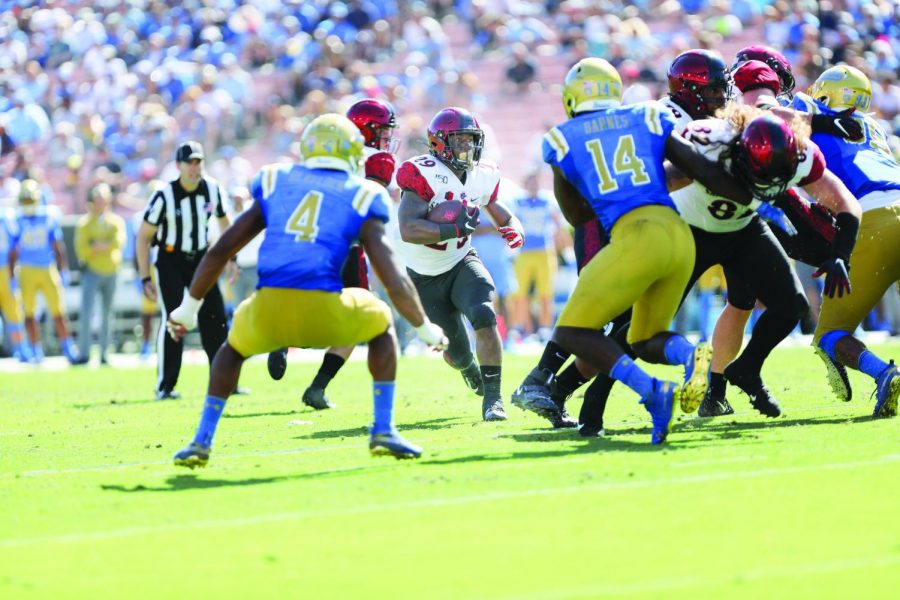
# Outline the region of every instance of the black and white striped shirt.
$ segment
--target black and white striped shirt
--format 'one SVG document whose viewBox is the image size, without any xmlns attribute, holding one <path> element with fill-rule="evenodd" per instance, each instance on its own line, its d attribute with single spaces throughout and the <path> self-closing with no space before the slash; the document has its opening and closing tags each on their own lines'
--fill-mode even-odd
<svg viewBox="0 0 900 600">
<path fill-rule="evenodd" d="M 151 196 L 143 218 L 148 224 L 158 227 L 155 241 L 164 251 L 173 252 L 195 253 L 204 250 L 208 247 L 208 221 L 213 216 L 220 218 L 226 216 L 224 208 L 227 197 L 224 191 L 214 178 L 204 177 L 193 192 L 186 192 L 177 179 L 170 182 Z"/>
</svg>

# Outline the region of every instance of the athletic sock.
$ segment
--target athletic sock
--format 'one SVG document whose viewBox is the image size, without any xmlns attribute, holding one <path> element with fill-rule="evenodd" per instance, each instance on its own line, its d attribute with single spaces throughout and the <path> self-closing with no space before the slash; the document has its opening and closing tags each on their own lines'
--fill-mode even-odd
<svg viewBox="0 0 900 600">
<path fill-rule="evenodd" d="M 643 397 L 649 394 L 652 390 L 653 382 L 653 378 L 636 365 L 633 360 L 626 355 L 622 355 L 613 366 L 610 372 L 612 378 L 622 382 Z"/>
<path fill-rule="evenodd" d="M 208 395 L 205 401 L 199 425 L 193 441 L 205 447 L 211 447 L 213 439 L 219 419 L 225 408 L 226 400 L 215 396 Z"/>
<path fill-rule="evenodd" d="M 694 347 L 688 340 L 679 334 L 674 334 L 665 342 L 664 349 L 664 355 L 668 364 L 673 365 L 682 365 L 687 366 L 692 358 Z"/>
<path fill-rule="evenodd" d="M 323 361 L 311 385 L 313 388 L 325 389 L 330 382 L 345 363 L 345 359 L 336 354 L 326 352 L 324 356 Z"/>
<path fill-rule="evenodd" d="M 556 374 L 571 354 L 554 341 L 549 341 L 546 345 L 537 367 L 539 369 L 546 369 Z"/>
<path fill-rule="evenodd" d="M 887 368 L 889 367 L 889 364 L 882 360 L 872 352 L 868 350 L 864 350 L 860 355 L 859 360 L 859 370 L 867 374 L 875 379 Z"/>
<path fill-rule="evenodd" d="M 493 401 L 501 399 L 501 366 L 484 366 L 483 364 L 480 368 L 484 389 L 484 397 L 486 401 L 489 400 Z"/>
<path fill-rule="evenodd" d="M 372 434 L 388 433 L 393 430 L 392 414 L 395 386 L 395 381 L 373 381 L 373 393 L 374 421 L 372 429 Z"/>
<path fill-rule="evenodd" d="M 565 398 L 569 397 L 572 393 L 586 383 L 588 379 L 582 375 L 576 366 L 574 361 L 556 378 L 557 387 L 561 395 Z"/>
<path fill-rule="evenodd" d="M 709 384 L 710 394 L 715 397 L 725 397 L 727 384 L 723 374 L 710 371 L 710 382 Z"/>
</svg>

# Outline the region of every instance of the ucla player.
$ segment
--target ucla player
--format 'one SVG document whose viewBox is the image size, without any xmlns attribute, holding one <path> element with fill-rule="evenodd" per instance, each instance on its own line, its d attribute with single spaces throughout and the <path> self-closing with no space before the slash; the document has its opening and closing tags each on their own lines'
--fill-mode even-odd
<svg viewBox="0 0 900 600">
<path fill-rule="evenodd" d="M 85 364 L 88 358 L 82 357 L 70 335 L 65 309 L 63 277 L 67 278 L 66 255 L 61 229 L 57 218 L 47 205 L 42 205 L 40 186 L 35 180 L 28 179 L 22 182 L 19 195 L 19 211 L 16 218 L 16 234 L 9 260 L 11 265 L 19 264 L 19 280 L 21 287 L 26 328 L 35 362 L 40 362 L 43 358 L 38 325 L 36 320 L 37 294 L 42 293 L 54 322 L 55 332 L 65 356 L 71 364 Z"/>
<path fill-rule="evenodd" d="M 366 178 L 387 187 L 393 179 L 395 167 L 394 153 L 399 145 L 394 137 L 397 121 L 394 109 L 387 103 L 377 99 L 366 98 L 356 102 L 347 110 L 346 117 L 356 125 L 364 139 L 364 166 Z M 317 410 L 332 409 L 334 405 L 325 394 L 326 388 L 342 367 L 353 351 L 354 345 L 330 348 L 326 352 L 321 365 L 312 382 L 303 393 L 301 402 Z M 364 252 L 359 244 L 353 244 L 342 271 L 342 282 L 344 287 L 358 287 L 369 290 L 367 265 Z M 284 376 L 287 366 L 287 347 L 269 354 L 267 365 L 270 376 L 278 381 Z"/>
<path fill-rule="evenodd" d="M 16 235 L 16 223 L 12 215 L 0 210 L 0 310 L 9 339 L 13 346 L 13 353 L 21 362 L 27 362 L 31 360 L 31 354 L 29 346 L 23 343 L 21 299 L 18 286 L 9 267 L 9 254 Z"/>
<path fill-rule="evenodd" d="M 893 283 L 900 280 L 900 167 L 891 153 L 885 133 L 872 117 L 866 115 L 871 101 L 871 83 L 863 73 L 854 67 L 838 65 L 823 72 L 809 90 L 810 99 L 794 99 L 793 108 L 817 114 L 831 114 L 856 109 L 854 116 L 863 126 L 864 140 L 856 142 L 819 134 L 813 136 L 826 158 L 830 169 L 842 180 L 858 199 L 863 211 L 858 241 L 851 254 L 845 247 L 832 259 L 830 269 L 846 270 L 853 265 L 845 291 L 853 294 L 825 296 L 814 337 L 816 352 L 825 363 L 831 385 L 836 395 L 844 401 L 851 399 L 851 389 L 843 366 L 863 371 L 876 381 L 876 401 L 873 414 L 877 417 L 896 417 L 900 385 L 900 373 L 893 360 L 886 362 L 869 350 L 852 333 Z"/>
<path fill-rule="evenodd" d="M 300 141 L 301 165 L 278 164 L 266 166 L 255 176 L 250 190 L 256 202 L 239 217 L 201 261 L 182 304 L 170 314 L 169 331 L 177 340 L 194 327 L 202 299 L 215 282 L 229 259 L 264 229 L 266 234 L 259 251 L 257 291 L 237 307 L 227 342 L 219 349 L 212 364 L 207 397 L 194 441 L 174 456 L 175 465 L 192 468 L 206 465 L 218 421 L 247 357 L 288 346 L 323 347 L 369 343 L 369 369 L 373 377 L 374 418 L 369 445 L 371 452 L 403 458 L 418 458 L 422 449 L 404 439 L 394 427 L 392 414 L 398 345 L 391 326 L 391 309 L 367 290 L 342 287 L 340 271 L 352 243 L 359 239 L 398 311 L 416 327 L 419 335 L 428 345 L 441 349 L 447 344 L 440 328 L 428 321 L 410 280 L 397 269 L 383 227 L 388 218 L 388 198 L 385 189 L 356 175 L 363 159 L 363 138 L 352 122 L 339 114 L 317 116 L 305 129 Z"/>
<path fill-rule="evenodd" d="M 579 61 L 566 76 L 562 100 L 570 120 L 552 129 L 544 138 L 544 158 L 553 168 L 555 193 L 566 219 L 573 224 L 583 223 L 596 214 L 612 239 L 582 271 L 577 284 L 559 318 L 553 341 L 589 364 L 636 390 L 653 420 L 652 443 L 665 441 L 676 401 L 698 405 L 707 387 L 705 360 L 683 336 L 665 330 L 674 315 L 694 265 L 694 248 L 689 227 L 680 219 L 667 189 L 663 163 L 666 158 L 719 194 L 749 204 L 753 197 L 735 180 L 676 133 L 673 116 L 654 102 L 621 107 L 622 82 L 616 69 L 603 59 L 590 58 Z M 605 336 L 600 328 L 630 307 L 634 307 L 628 340 L 638 357 L 650 362 L 685 365 L 685 386 L 653 378 L 637 366 L 614 341 Z M 534 370 L 514 393 L 514 400 L 526 405 L 534 398 L 549 397 L 550 387 L 543 374 Z"/>
<path fill-rule="evenodd" d="M 494 165 L 480 160 L 485 134 L 472 114 L 463 108 L 449 107 L 438 112 L 428 126 L 430 152 L 413 158 L 403 163 L 397 173 L 397 182 L 402 190 L 399 217 L 401 247 L 411 279 L 415 284 L 429 318 L 442 327 L 450 340 L 445 358 L 452 367 L 460 370 L 467 385 L 483 398 L 481 413 L 485 422 L 507 419 L 500 393 L 501 381 L 502 346 L 492 301 L 494 287 L 490 276 L 471 244 L 470 237 L 477 227 L 479 209 L 485 209 L 509 248 L 519 248 L 525 240 L 521 223 L 497 197 L 501 171 Z M 439 225 L 424 218 L 435 205 L 450 200 L 460 200 L 467 206 L 455 223 Z M 464 316 L 471 323 L 475 334 L 476 364 L 463 320 Z M 545 399 L 544 408 L 555 409 L 551 400 Z"/>
</svg>

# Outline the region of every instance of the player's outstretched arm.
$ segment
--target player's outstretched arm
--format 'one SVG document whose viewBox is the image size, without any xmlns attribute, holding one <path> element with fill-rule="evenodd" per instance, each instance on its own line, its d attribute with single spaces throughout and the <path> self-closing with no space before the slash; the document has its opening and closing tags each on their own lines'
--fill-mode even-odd
<svg viewBox="0 0 900 600">
<path fill-rule="evenodd" d="M 552 167 L 554 178 L 554 194 L 556 198 L 564 217 L 571 225 L 576 227 L 596 218 L 596 214 L 580 193 L 565 177 L 561 170 L 554 166 Z"/>
<path fill-rule="evenodd" d="M 728 173 L 716 162 L 708 159 L 699 152 L 693 144 L 673 132 L 666 141 L 665 156 L 676 167 L 686 175 L 702 184 L 714 195 L 730 199 L 744 206 L 749 205 L 753 198 L 752 193 L 734 177 Z"/>
<path fill-rule="evenodd" d="M 383 222 L 377 219 L 368 219 L 363 224 L 360 230 L 360 241 L 375 273 L 384 286 L 392 302 L 400 314 L 405 318 L 415 327 L 421 326 L 426 320 L 425 314 L 418 295 L 412 282 L 406 274 L 402 272 L 395 262 L 392 249 L 386 237 Z"/>
<path fill-rule="evenodd" d="M 209 249 L 200 262 L 190 285 L 189 292 L 190 296 L 196 299 L 202 299 L 217 281 L 228 261 L 258 234 L 265 229 L 265 221 L 259 203 L 254 203 L 250 208 L 239 216 L 232 225 L 228 227 L 214 245 Z"/>
</svg>

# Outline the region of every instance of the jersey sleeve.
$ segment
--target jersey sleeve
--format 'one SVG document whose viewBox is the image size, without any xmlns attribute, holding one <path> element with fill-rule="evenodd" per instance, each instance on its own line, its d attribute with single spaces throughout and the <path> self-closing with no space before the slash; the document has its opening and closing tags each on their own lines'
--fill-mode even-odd
<svg viewBox="0 0 900 600">
<path fill-rule="evenodd" d="M 665 139 L 676 129 L 677 123 L 676 117 L 670 110 L 666 109 L 656 102 L 645 102 L 645 122 L 651 134 L 657 135 Z"/>
<path fill-rule="evenodd" d="M 368 219 L 374 218 L 386 223 L 390 220 L 390 200 L 387 192 L 382 188 L 375 196 L 372 201 L 366 214 L 365 218 Z"/>
<path fill-rule="evenodd" d="M 217 189 L 217 201 L 214 207 L 214 215 L 218 218 L 222 218 L 226 216 L 225 205 L 230 204 L 228 195 L 223 186 L 217 183 L 213 183 Z"/>
<path fill-rule="evenodd" d="M 144 221 L 153 226 L 159 226 L 161 223 L 164 205 L 165 204 L 163 190 L 159 189 L 153 193 L 143 216 L 143 221 Z"/>
<path fill-rule="evenodd" d="M 823 176 L 826 166 L 826 161 L 822 152 L 813 142 L 808 141 L 807 153 L 813 155 L 805 161 L 798 170 L 797 176 L 801 178 L 796 185 L 801 187 L 812 183 L 818 180 Z"/>
<path fill-rule="evenodd" d="M 410 161 L 405 161 L 401 166 L 397 173 L 396 178 L 398 186 L 403 190 L 407 190 L 415 193 L 427 202 L 431 201 L 435 194 L 429 183 L 416 165 Z"/>
<path fill-rule="evenodd" d="M 255 175 L 250 184 L 250 192 L 251 196 L 259 205 L 263 215 L 264 220 L 268 225 L 268 198 L 274 190 L 277 177 L 277 171 L 274 165 L 266 165 Z"/>
<path fill-rule="evenodd" d="M 820 108 L 812 98 L 802 93 L 797 93 L 794 97 L 789 106 L 795 110 L 806 113 L 817 114 L 821 112 Z"/>
<path fill-rule="evenodd" d="M 558 166 L 563 159 L 569 152 L 569 146 L 564 134 L 559 127 L 554 127 L 543 136 L 542 143 L 542 154 L 544 162 L 552 166 Z"/>
</svg>

